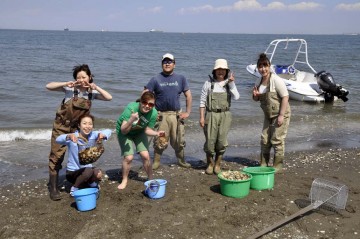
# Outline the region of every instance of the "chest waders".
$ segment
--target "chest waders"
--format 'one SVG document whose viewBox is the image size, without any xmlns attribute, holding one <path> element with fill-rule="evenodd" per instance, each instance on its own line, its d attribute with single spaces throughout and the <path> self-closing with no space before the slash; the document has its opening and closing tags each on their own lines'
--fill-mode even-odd
<svg viewBox="0 0 360 239">
<path fill-rule="evenodd" d="M 55 122 L 54 120 L 51 139 L 51 150 L 49 156 L 49 184 L 50 198 L 53 200 L 60 200 L 61 198 L 60 193 L 58 189 L 58 183 L 59 171 L 62 167 L 62 164 L 66 150 L 66 145 L 61 145 L 56 143 L 56 138 L 62 134 L 66 134 L 73 133 L 77 129 L 78 121 L 81 116 L 89 113 L 91 106 L 91 100 L 86 99 L 78 97 L 78 92 L 75 88 L 73 97 L 65 103 L 65 98 L 62 102 L 56 113 Z M 89 93 L 88 98 L 92 100 L 92 93 Z"/>
<path fill-rule="evenodd" d="M 165 137 L 156 137 L 154 141 L 154 159 L 152 168 L 155 170 L 160 166 L 160 159 L 163 152 L 167 147 L 169 142 L 175 152 L 179 167 L 189 168 L 192 166 L 185 161 L 184 149 L 186 145 L 185 138 L 185 131 L 184 120 L 179 118 L 179 112 L 175 111 L 170 111 L 160 112 L 159 110 L 158 115 L 158 123 L 157 121 L 159 131 L 165 131 Z"/>
<path fill-rule="evenodd" d="M 285 144 L 285 140 L 290 120 L 291 112 L 289 103 L 285 112 L 283 124 L 280 126 L 278 126 L 277 121 L 280 110 L 280 106 L 281 99 L 276 92 L 270 92 L 270 86 L 267 87 L 267 92 L 259 96 L 260 105 L 264 113 L 264 121 L 262 133 L 261 138 L 261 152 L 260 156 L 261 166 L 269 166 L 271 146 L 274 148 L 274 159 L 273 166 L 277 170 L 281 170 L 284 158 Z"/>
<path fill-rule="evenodd" d="M 207 97 L 206 110 L 204 132 L 206 140 L 204 146 L 204 150 L 206 154 L 207 161 L 207 165 L 206 174 L 218 174 L 221 170 L 220 165 L 227 146 L 228 146 L 227 137 L 231 125 L 232 117 L 230 110 L 231 102 L 231 96 L 228 84 L 223 87 L 226 87 L 226 92 L 213 92 L 214 86 L 214 80 L 209 76 L 211 80 L 211 86 L 208 93 Z M 215 163 L 214 165 L 213 158 L 215 154 Z"/>
</svg>

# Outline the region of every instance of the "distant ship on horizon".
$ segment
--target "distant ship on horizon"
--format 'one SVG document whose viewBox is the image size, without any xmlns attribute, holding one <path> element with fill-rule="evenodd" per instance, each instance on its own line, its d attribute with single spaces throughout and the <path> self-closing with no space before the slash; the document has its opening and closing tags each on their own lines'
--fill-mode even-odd
<svg viewBox="0 0 360 239">
<path fill-rule="evenodd" d="M 162 32 L 164 31 L 156 29 L 152 29 L 148 32 Z"/>
<path fill-rule="evenodd" d="M 63 31 L 69 31 L 69 28 L 67 27 L 63 29 L 65 30 Z"/>
</svg>

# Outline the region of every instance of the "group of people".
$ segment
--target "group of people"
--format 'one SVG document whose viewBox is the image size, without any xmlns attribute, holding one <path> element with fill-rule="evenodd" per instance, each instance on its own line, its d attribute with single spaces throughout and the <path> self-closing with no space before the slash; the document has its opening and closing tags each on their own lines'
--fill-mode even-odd
<svg viewBox="0 0 360 239">
<path fill-rule="evenodd" d="M 117 189 L 121 190 L 126 188 L 132 161 L 135 153 L 139 154 L 143 162 L 143 166 L 149 179 L 153 179 L 153 170 L 159 169 L 161 156 L 170 143 L 175 152 L 179 166 L 186 168 L 192 167 L 185 159 L 185 120 L 189 117 L 192 107 L 192 96 L 187 79 L 182 75 L 174 73 L 175 63 L 175 57 L 167 52 L 161 59 L 162 72 L 150 79 L 143 91 L 139 100 L 129 103 L 119 117 L 116 124 L 117 137 L 123 158 L 122 165 L 122 180 Z M 91 163 L 83 164 L 79 162 L 79 152 L 92 140 L 98 142 L 108 140 L 111 135 L 111 130 L 94 131 L 94 117 L 89 113 L 93 99 L 109 101 L 113 98 L 108 92 L 94 83 L 93 76 L 87 65 L 80 65 L 73 68 L 73 75 L 74 81 L 64 82 L 50 82 L 45 88 L 55 91 L 63 91 L 66 95 L 57 111 L 53 126 L 49 159 L 49 186 L 50 198 L 55 201 L 61 199 L 58 184 L 59 170 L 62 168 L 66 147 L 70 148 L 66 174 L 66 178 L 72 185 L 70 194 L 83 187 L 97 187 L 102 177 L 102 171 L 94 167 Z M 226 59 L 217 59 L 208 80 L 204 83 L 201 94 L 199 111 L 200 115 L 199 124 L 203 129 L 205 137 L 204 149 L 207 165 L 205 172 L 210 175 L 217 174 L 221 171 L 221 161 L 228 145 L 227 136 L 231 126 L 232 116 L 230 111 L 231 105 L 231 100 L 238 100 L 240 96 L 235 83 L 235 75 L 230 70 Z M 260 101 L 260 105 L 264 113 L 264 123 L 261 138 L 261 151 L 260 158 L 261 166 L 270 166 L 270 150 L 274 147 L 274 160 L 273 165 L 277 170 L 281 170 L 284 157 L 284 145 L 290 118 L 289 94 L 283 81 L 270 71 L 270 62 L 265 54 L 261 54 L 257 63 L 258 70 L 262 77 L 256 83 L 251 94 L 255 101 Z M 152 163 L 149 152 L 149 136 L 153 138 L 154 158 Z M 185 111 L 181 110 L 180 99 L 181 94 L 185 95 L 186 103 Z"/>
</svg>

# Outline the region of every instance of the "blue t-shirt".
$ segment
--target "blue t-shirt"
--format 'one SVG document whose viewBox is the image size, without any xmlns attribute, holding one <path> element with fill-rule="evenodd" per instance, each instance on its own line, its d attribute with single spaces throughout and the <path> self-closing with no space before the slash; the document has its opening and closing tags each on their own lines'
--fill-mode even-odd
<svg viewBox="0 0 360 239">
<path fill-rule="evenodd" d="M 178 111 L 181 109 L 180 102 L 180 97 L 181 93 L 186 92 L 189 88 L 187 79 L 183 76 L 175 73 L 168 75 L 161 73 L 151 79 L 145 87 L 145 88 L 154 93 L 156 97 L 155 106 L 158 111 Z"/>
</svg>

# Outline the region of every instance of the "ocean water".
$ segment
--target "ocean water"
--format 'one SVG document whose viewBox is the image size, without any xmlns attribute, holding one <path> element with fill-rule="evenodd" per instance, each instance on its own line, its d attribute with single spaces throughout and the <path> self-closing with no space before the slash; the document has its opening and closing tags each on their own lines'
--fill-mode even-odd
<svg viewBox="0 0 360 239">
<path fill-rule="evenodd" d="M 57 31 L 0 30 L 0 150 L 0 186 L 10 183 L 46 177 L 52 123 L 57 108 L 63 97 L 63 93 L 47 91 L 44 86 L 51 81 L 72 81 L 72 69 L 75 65 L 87 63 L 95 76 L 94 82 L 111 93 L 114 99 L 110 102 L 94 101 L 92 111 L 96 118 L 95 125 L 96 129 L 109 128 L 115 130 L 115 123 L 126 104 L 138 98 L 144 86 L 152 76 L 161 71 L 161 56 L 167 52 L 174 54 L 176 61 L 176 72 L 184 75 L 188 78 L 193 97 L 193 108 L 186 127 L 186 155 L 188 162 L 204 159 L 203 150 L 204 137 L 198 122 L 199 115 L 198 110 L 201 89 L 203 84 L 211 73 L 214 62 L 217 58 L 226 58 L 231 69 L 235 73 L 236 83 L 242 98 L 232 102 L 233 123 L 229 138 L 229 147 L 226 153 L 226 158 L 239 157 L 256 159 L 259 152 L 259 141 L 263 118 L 263 114 L 258 103 L 251 100 L 251 91 L 255 78 L 246 71 L 246 65 L 256 62 L 258 55 L 265 50 L 269 42 L 278 38 L 304 38 L 308 42 L 309 62 L 317 71 L 324 70 L 331 73 L 336 81 L 350 91 L 348 102 L 337 101 L 332 104 L 313 104 L 291 101 L 292 115 L 286 146 L 286 151 L 300 151 L 305 149 L 322 147 L 329 148 L 345 148 L 360 147 L 360 87 L 358 83 L 360 75 L 360 35 L 292 35 L 165 33 L 94 32 Z M 115 135 L 106 143 L 106 151 L 97 166 L 107 169 L 119 169 L 121 164 L 120 151 Z M 175 163 L 175 157 L 172 149 L 167 149 L 164 154 L 162 161 L 166 163 Z M 134 165 L 140 164 L 140 160 L 136 157 Z M 182 104 L 185 108 L 184 96 Z"/>
</svg>

